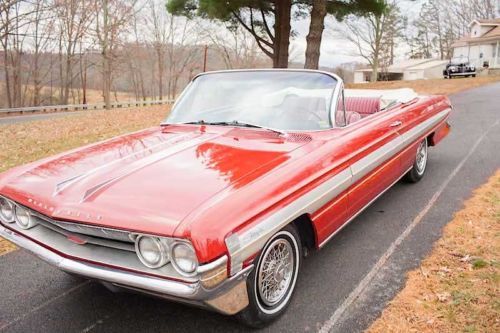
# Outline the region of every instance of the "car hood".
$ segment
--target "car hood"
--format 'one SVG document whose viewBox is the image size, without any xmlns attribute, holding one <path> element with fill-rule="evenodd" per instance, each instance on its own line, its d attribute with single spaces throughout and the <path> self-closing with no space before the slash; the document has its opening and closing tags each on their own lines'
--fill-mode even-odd
<svg viewBox="0 0 500 333">
<path fill-rule="evenodd" d="M 0 177 L 0 193 L 20 203 L 55 219 L 70 221 L 79 221 L 100 226 L 170 235 L 184 218 L 202 204 L 221 191 L 235 191 L 286 163 L 293 157 L 291 153 L 311 141 L 307 135 L 292 139 L 284 138 L 275 132 L 247 128 L 191 126 L 158 127 L 119 137 L 78 149 L 15 169 Z"/>
</svg>

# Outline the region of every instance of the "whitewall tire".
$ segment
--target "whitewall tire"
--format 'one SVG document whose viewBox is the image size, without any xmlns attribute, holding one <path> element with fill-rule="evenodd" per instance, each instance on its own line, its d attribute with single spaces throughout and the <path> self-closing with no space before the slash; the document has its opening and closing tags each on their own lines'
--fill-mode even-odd
<svg viewBox="0 0 500 333">
<path fill-rule="evenodd" d="M 288 225 L 277 233 L 268 241 L 258 257 L 254 261 L 255 265 L 254 269 L 247 279 L 247 288 L 249 300 L 249 306 L 237 315 L 238 319 L 247 325 L 253 327 L 262 327 L 268 323 L 281 315 L 289 304 L 294 292 L 299 272 L 302 256 L 301 240 L 296 230 L 292 225 Z"/>
</svg>

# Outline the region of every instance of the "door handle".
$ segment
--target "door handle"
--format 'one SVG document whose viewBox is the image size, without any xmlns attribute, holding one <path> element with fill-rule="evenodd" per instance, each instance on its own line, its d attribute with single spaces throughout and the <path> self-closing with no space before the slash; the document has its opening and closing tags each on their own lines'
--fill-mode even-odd
<svg viewBox="0 0 500 333">
<path fill-rule="evenodd" d="M 396 121 L 392 123 L 391 122 L 390 127 L 397 127 L 402 125 L 402 122 L 400 121 Z"/>
</svg>

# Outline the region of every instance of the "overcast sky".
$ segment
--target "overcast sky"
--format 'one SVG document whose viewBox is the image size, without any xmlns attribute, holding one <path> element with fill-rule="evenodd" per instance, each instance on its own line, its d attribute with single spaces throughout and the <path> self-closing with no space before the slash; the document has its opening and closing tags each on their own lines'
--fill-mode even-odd
<svg viewBox="0 0 500 333">
<path fill-rule="evenodd" d="M 335 67 L 342 63 L 355 61 L 364 62 L 363 58 L 356 56 L 355 48 L 347 41 L 336 36 L 332 31 L 334 27 L 340 24 L 334 20 L 330 15 L 325 22 L 326 27 L 323 36 L 321 48 L 320 66 Z M 308 32 L 310 20 L 308 18 L 292 22 L 292 29 L 299 34 L 291 42 L 291 61 L 296 62 L 304 62 L 304 56 L 306 45 L 306 36 Z M 417 17 L 424 0 L 409 1 L 411 0 L 398 0 L 403 15 L 410 17 Z M 402 47 L 397 50 L 397 58 L 404 58 L 405 49 Z"/>
</svg>

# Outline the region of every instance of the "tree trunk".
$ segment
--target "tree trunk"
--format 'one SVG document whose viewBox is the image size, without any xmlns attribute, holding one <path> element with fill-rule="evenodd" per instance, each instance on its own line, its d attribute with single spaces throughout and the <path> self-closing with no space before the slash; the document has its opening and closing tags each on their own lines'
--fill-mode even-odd
<svg viewBox="0 0 500 333">
<path fill-rule="evenodd" d="M 83 64 L 81 68 L 81 75 L 82 95 L 82 102 L 83 104 L 87 104 L 87 58 L 85 53 L 83 56 L 83 58 L 81 55 L 80 60 L 81 65 L 82 63 L 82 57 L 83 59 Z"/>
<path fill-rule="evenodd" d="M 163 60 L 161 59 L 159 59 L 159 65 L 158 63 L 159 69 L 159 99 L 162 100 L 163 98 L 163 71 L 164 73 L 163 66 Z"/>
<path fill-rule="evenodd" d="M 105 107 L 105 109 L 110 109 L 111 107 L 111 69 L 109 57 L 106 50 L 103 55 L 103 96 Z"/>
<path fill-rule="evenodd" d="M 291 18 L 291 14 L 292 0 L 275 0 L 275 22 L 274 26 L 275 34 L 275 39 L 273 45 L 273 68 L 288 68 L 288 51 L 290 40 L 291 25 L 290 22 Z"/>
<path fill-rule="evenodd" d="M 320 50 L 322 35 L 324 28 L 324 23 L 325 17 L 327 13 L 326 6 L 326 0 L 313 0 L 311 14 L 311 20 L 308 34 L 306 38 L 307 42 L 305 57 L 305 63 L 304 68 L 309 69 L 318 69 L 319 66 Z"/>
<path fill-rule="evenodd" d="M 382 25 L 382 17 L 376 15 L 374 25 L 374 37 L 375 35 L 373 54 L 372 71 L 370 79 L 371 82 L 376 82 L 378 79 L 379 65 L 380 63 L 381 45 L 384 31 Z"/>
<path fill-rule="evenodd" d="M 64 88 L 62 98 L 62 104 L 66 105 L 67 103 L 68 105 L 70 89 L 72 85 L 72 77 L 73 73 L 72 66 L 72 60 L 71 56 L 72 48 L 72 44 L 69 40 L 68 42 L 68 46 L 66 52 L 67 52 L 65 56 L 66 57 L 64 78 L 65 76 L 64 84 Z"/>
<path fill-rule="evenodd" d="M 40 104 L 40 92 L 42 87 L 41 86 L 40 74 L 39 61 L 39 54 L 38 50 L 37 50 L 34 55 L 34 60 L 33 81 L 34 85 L 33 90 L 33 105 L 35 106 L 39 106 Z"/>
<path fill-rule="evenodd" d="M 110 32 L 110 28 L 108 25 L 109 16 L 108 9 L 108 0 L 103 0 L 103 38 L 102 45 L 103 67 L 103 96 L 106 110 L 111 108 L 110 93 L 111 95 L 111 65 L 109 39 Z"/>
<path fill-rule="evenodd" d="M 9 62 L 7 43 L 7 34 L 5 34 L 5 45 L 3 50 L 4 56 L 4 61 L 5 81 L 6 89 L 7 103 L 8 101 L 7 106 L 12 109 L 13 105 L 11 91 L 10 73 Z"/>
<path fill-rule="evenodd" d="M 370 78 L 370 82 L 376 82 L 378 78 L 378 73 L 379 61 L 377 57 L 375 57 L 372 66 L 372 70 Z"/>
</svg>

